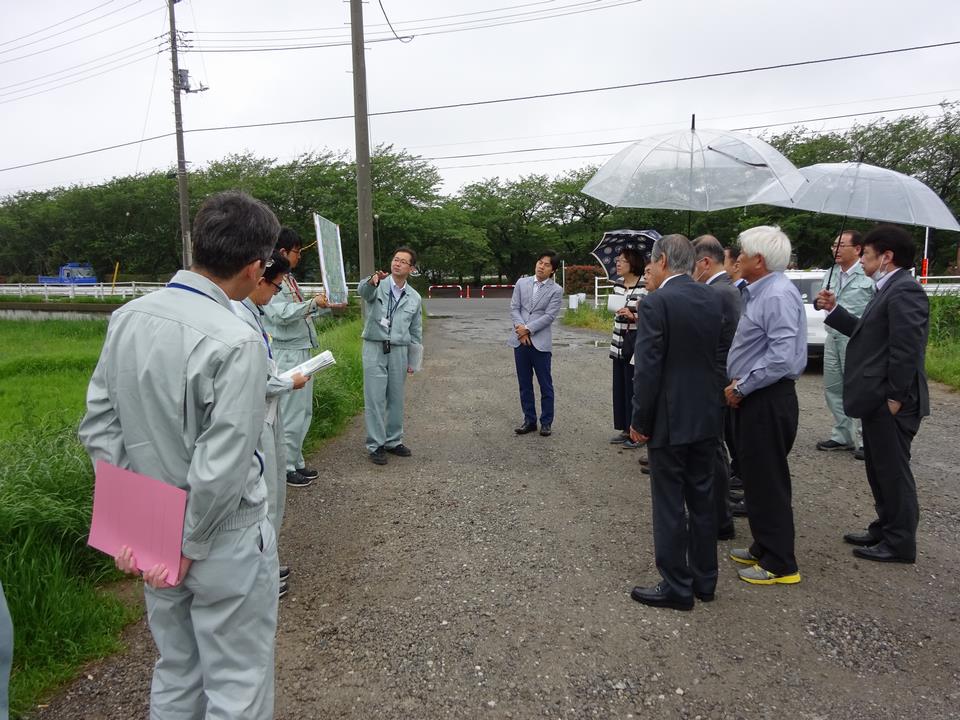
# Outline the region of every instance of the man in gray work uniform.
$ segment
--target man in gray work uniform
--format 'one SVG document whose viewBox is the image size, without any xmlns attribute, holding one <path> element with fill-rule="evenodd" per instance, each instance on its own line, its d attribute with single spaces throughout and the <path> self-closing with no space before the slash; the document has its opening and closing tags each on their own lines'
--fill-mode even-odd
<svg viewBox="0 0 960 720">
<path fill-rule="evenodd" d="M 151 720 L 273 718 L 274 658 L 279 572 L 274 529 L 268 520 L 262 457 L 256 446 L 264 423 L 268 357 L 261 338 L 234 314 L 230 301 L 245 298 L 256 287 L 281 226 L 267 206 L 241 192 L 226 192 L 210 197 L 198 212 L 193 225 L 193 267 L 177 273 L 166 288 L 130 302 L 112 315 L 105 343 L 87 392 L 87 412 L 80 425 L 80 438 L 94 461 L 103 460 L 187 491 L 178 584 L 168 585 L 169 569 L 160 564 L 143 572 L 148 620 L 158 651 L 151 689 Z M 128 547 L 118 548 L 117 567 L 127 572 L 136 571 L 136 561 Z"/>
</svg>

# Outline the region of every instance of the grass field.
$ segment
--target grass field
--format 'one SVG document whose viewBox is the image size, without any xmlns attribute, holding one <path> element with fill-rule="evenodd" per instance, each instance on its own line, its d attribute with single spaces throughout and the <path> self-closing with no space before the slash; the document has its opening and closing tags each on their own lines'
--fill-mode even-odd
<svg viewBox="0 0 960 720">
<path fill-rule="evenodd" d="M 565 311 L 561 317 L 562 324 L 578 327 L 586 328 L 608 333 L 612 332 L 614 314 L 605 308 L 595 309 L 591 302 L 581 304 L 575 309 Z"/>
<path fill-rule="evenodd" d="M 102 587 L 118 577 L 110 559 L 85 547 L 92 502 L 93 477 L 89 459 L 76 438 L 76 429 L 83 412 L 86 387 L 99 356 L 107 321 L 0 321 L 0 505 L 0 575 L 15 627 L 14 665 L 11 686 L 11 717 L 19 717 L 57 686 L 70 679 L 84 661 L 118 651 L 121 628 L 142 614 L 139 604 L 126 604 Z M 321 328 L 320 345 L 333 352 L 338 362 L 314 382 L 315 421 L 307 440 L 307 450 L 340 431 L 362 407 L 362 378 L 359 318 L 330 321 Z"/>
</svg>

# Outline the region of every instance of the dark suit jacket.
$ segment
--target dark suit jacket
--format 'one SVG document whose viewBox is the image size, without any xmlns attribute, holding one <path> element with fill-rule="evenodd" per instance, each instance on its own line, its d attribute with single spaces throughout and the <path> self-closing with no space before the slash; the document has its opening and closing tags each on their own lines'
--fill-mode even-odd
<svg viewBox="0 0 960 720">
<path fill-rule="evenodd" d="M 640 303 L 635 354 L 633 414 L 632 427 L 642 434 L 649 436 L 648 446 L 652 448 L 690 444 L 718 436 L 721 428 L 721 408 L 717 401 L 716 356 L 723 316 L 714 291 L 685 274 L 674 277 L 664 286 L 651 293 Z"/>
<path fill-rule="evenodd" d="M 907 271 L 900 269 L 869 302 L 860 319 L 838 306 L 825 319 L 826 324 L 849 336 L 844 371 L 843 403 L 846 414 L 852 417 L 861 418 L 877 410 L 889 399 L 902 402 L 902 413 L 929 415 L 929 398 L 925 367 L 925 354 L 929 325 L 929 302 L 925 291 Z"/>
<path fill-rule="evenodd" d="M 719 296 L 722 315 L 720 338 L 717 351 L 718 380 L 722 383 L 721 389 L 727 385 L 728 380 L 726 370 L 727 356 L 743 310 L 743 300 L 741 292 L 732 282 L 728 274 L 724 272 L 706 284 Z"/>
</svg>

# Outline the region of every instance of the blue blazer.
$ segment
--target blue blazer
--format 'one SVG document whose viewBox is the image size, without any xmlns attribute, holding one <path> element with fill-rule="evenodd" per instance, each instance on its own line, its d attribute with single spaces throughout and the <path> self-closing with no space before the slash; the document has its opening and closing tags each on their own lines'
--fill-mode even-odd
<svg viewBox="0 0 960 720">
<path fill-rule="evenodd" d="M 515 285 L 511 301 L 511 317 L 514 325 L 523 324 L 530 330 L 533 346 L 538 350 L 544 352 L 552 352 L 552 324 L 558 315 L 562 306 L 562 288 L 551 279 L 546 280 L 537 295 L 536 301 L 533 299 L 535 276 L 520 278 Z M 507 343 L 512 347 L 520 347 L 520 342 L 512 328 Z"/>
</svg>

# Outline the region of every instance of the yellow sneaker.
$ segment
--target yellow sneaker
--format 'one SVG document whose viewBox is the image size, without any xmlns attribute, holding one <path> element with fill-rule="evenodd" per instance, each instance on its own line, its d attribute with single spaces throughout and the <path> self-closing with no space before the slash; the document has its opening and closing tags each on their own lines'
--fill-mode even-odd
<svg viewBox="0 0 960 720">
<path fill-rule="evenodd" d="M 757 564 L 739 570 L 738 574 L 741 580 L 753 584 L 762 585 L 785 584 L 797 584 L 802 580 L 799 572 L 783 575 L 777 575 L 766 570 Z"/>
<path fill-rule="evenodd" d="M 736 562 L 746 565 L 757 565 L 759 562 L 759 558 L 754 557 L 747 548 L 734 548 L 729 552 L 729 557 Z"/>
</svg>

